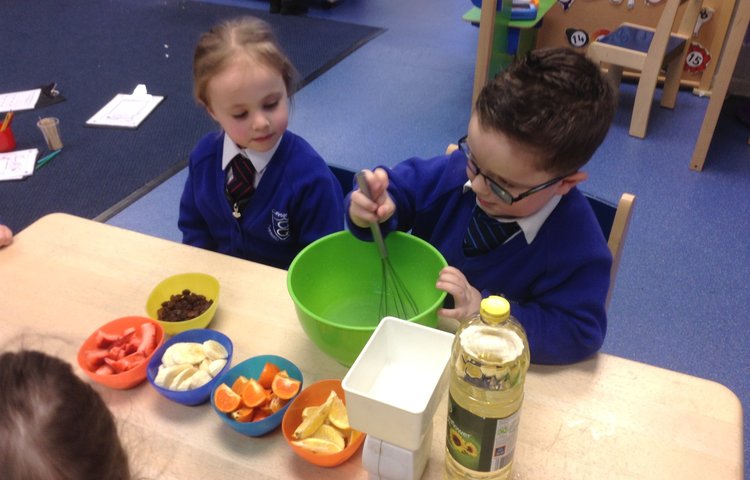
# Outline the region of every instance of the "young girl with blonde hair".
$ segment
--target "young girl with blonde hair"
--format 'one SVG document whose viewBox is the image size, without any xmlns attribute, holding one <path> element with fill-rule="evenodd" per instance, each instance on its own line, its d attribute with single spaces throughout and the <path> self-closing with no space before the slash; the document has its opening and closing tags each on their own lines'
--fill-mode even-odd
<svg viewBox="0 0 750 480">
<path fill-rule="evenodd" d="M 223 130 L 205 135 L 190 155 L 188 176 L 181 200 L 178 226 L 183 233 L 183 243 L 286 269 L 301 249 L 318 238 L 343 229 L 343 196 L 338 182 L 320 155 L 303 139 L 288 130 L 290 98 L 295 89 L 296 71 L 278 44 L 269 25 L 256 18 L 246 17 L 222 23 L 201 36 L 193 57 L 194 96 Z"/>
</svg>

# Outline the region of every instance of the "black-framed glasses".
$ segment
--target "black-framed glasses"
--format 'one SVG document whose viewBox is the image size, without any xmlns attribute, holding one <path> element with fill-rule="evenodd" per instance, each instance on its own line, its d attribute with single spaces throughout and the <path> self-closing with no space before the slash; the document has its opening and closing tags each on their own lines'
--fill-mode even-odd
<svg viewBox="0 0 750 480">
<path fill-rule="evenodd" d="M 547 188 L 557 183 L 569 175 L 569 174 L 559 176 L 532 188 L 516 196 L 514 196 L 506 189 L 483 173 L 474 160 L 467 142 L 467 135 L 458 140 L 458 144 L 459 148 L 467 158 L 467 163 L 471 171 L 475 176 L 482 175 L 486 183 L 494 194 L 506 204 L 510 205 Z"/>
</svg>

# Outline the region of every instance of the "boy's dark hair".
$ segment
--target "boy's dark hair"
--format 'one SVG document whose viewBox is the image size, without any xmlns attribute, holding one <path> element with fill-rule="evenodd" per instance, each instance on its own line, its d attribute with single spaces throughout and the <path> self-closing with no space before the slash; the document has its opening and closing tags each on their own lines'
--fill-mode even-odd
<svg viewBox="0 0 750 480">
<path fill-rule="evenodd" d="M 37 351 L 4 352 L 0 357 L 0 479 L 57 480 L 126 480 L 131 477 L 127 456 L 121 444 L 113 416 L 98 393 L 74 374 L 70 365 L 62 360 Z"/>
<path fill-rule="evenodd" d="M 595 64 L 583 55 L 566 48 L 550 48 L 533 51 L 520 58 L 499 74 L 484 87 L 477 99 L 475 109 L 480 127 L 501 132 L 522 145 L 539 154 L 537 169 L 559 175 L 572 173 L 587 163 L 606 136 L 616 109 L 617 99 L 612 85 Z"/>
</svg>

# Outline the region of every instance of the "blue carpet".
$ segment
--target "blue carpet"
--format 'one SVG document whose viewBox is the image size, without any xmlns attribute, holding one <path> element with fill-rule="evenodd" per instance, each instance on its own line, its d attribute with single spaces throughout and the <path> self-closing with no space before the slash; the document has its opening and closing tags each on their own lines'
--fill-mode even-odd
<svg viewBox="0 0 750 480">
<path fill-rule="evenodd" d="M 173 174 L 183 166 L 189 152 L 202 135 L 217 127 L 193 99 L 191 69 L 193 50 L 200 34 L 221 20 L 242 15 L 253 15 L 271 22 L 281 43 L 300 72 L 304 86 L 353 51 L 382 32 L 380 28 L 306 17 L 271 15 L 267 12 L 232 6 L 176 0 L 35 0 L 28 2 L 3 2 L 0 31 L 14 32 L 13 41 L 4 43 L 0 92 L 19 91 L 55 81 L 67 101 L 39 109 L 17 112 L 13 127 L 19 149 L 43 148 L 43 138 L 34 124 L 39 116 L 60 117 L 64 150 L 54 161 L 24 180 L 0 182 L 0 220 L 17 232 L 46 213 L 60 211 L 90 218 L 99 217 L 140 189 Z M 139 82 L 145 84 L 151 93 L 167 97 L 137 130 L 86 128 L 83 123 L 116 94 L 131 92 Z"/>
</svg>

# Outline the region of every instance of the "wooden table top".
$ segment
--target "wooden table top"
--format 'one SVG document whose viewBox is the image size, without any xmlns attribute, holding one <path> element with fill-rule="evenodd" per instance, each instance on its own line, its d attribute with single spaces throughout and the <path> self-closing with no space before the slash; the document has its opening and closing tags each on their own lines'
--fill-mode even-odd
<svg viewBox="0 0 750 480">
<path fill-rule="evenodd" d="M 51 214 L 19 233 L 10 247 L 0 250 L 0 349 L 33 348 L 55 354 L 77 366 L 74 358 L 82 341 L 100 325 L 112 319 L 130 315 L 145 315 L 145 303 L 151 289 L 163 278 L 180 272 L 199 271 L 214 275 L 222 283 L 218 311 L 210 327 L 225 333 L 234 341 L 234 363 L 259 354 L 278 354 L 291 360 L 302 369 L 305 385 L 324 378 L 343 378 L 347 370 L 311 344 L 300 326 L 286 288 L 286 271 L 171 242 L 65 214 Z M 587 361 L 567 366 L 531 366 L 527 381 L 513 479 L 743 479 L 743 436 L 741 403 L 732 392 L 719 383 L 600 353 Z M 315 467 L 296 456 L 286 444 L 279 429 L 261 438 L 245 437 L 224 425 L 208 404 L 192 407 L 175 404 L 161 396 L 146 383 L 125 392 L 96 386 L 117 418 L 136 476 L 165 479 L 366 479 L 368 474 L 361 466 L 361 451 L 338 468 Z M 435 414 L 432 451 L 423 479 L 442 479 L 445 444 L 446 396 Z"/>
</svg>

